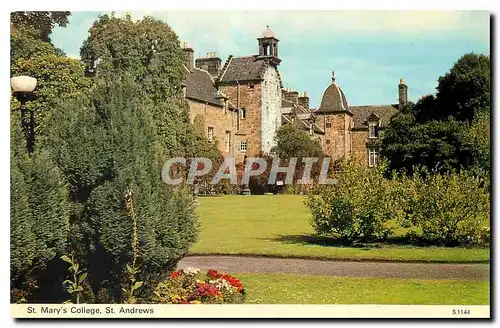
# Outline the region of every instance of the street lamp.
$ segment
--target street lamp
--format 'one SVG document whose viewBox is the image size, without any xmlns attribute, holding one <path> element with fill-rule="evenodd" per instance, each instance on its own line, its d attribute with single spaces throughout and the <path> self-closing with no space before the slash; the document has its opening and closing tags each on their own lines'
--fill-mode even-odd
<svg viewBox="0 0 500 328">
<path fill-rule="evenodd" d="M 33 92 L 36 87 L 37 83 L 37 79 L 32 77 L 26 76 L 17 76 L 11 78 L 11 87 L 13 91 L 13 94 L 16 98 L 21 104 L 20 110 L 21 114 L 21 124 L 26 138 L 28 154 L 32 154 L 34 149 L 34 111 L 32 110 L 29 111 L 29 119 L 26 118 L 26 102 L 33 99 Z"/>
</svg>

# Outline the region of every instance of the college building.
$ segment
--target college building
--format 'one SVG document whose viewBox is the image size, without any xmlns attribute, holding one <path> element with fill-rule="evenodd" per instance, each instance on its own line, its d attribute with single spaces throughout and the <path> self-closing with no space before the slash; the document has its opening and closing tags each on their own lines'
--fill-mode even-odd
<svg viewBox="0 0 500 328">
<path fill-rule="evenodd" d="M 184 86 L 184 94 L 189 106 L 189 115 L 191 122 L 203 125 L 207 137 L 210 141 L 217 142 L 223 155 L 235 157 L 237 163 L 243 163 L 245 156 L 251 157 L 269 153 L 275 144 L 275 136 L 278 128 L 284 124 L 297 124 L 312 137 L 319 141 L 325 154 L 334 160 L 349 159 L 372 167 L 377 165 L 381 137 L 391 118 L 406 101 L 408 88 L 403 80 L 399 80 L 398 91 L 399 100 L 397 104 L 350 106 L 346 95 L 336 82 L 333 72 L 331 82 L 324 91 L 318 108 L 310 108 L 307 92 L 300 93 L 294 89 L 285 89 L 278 68 L 281 61 L 279 57 L 279 40 L 268 26 L 257 40 L 256 49 L 258 54 L 239 57 L 231 55 L 224 62 L 213 52 L 201 58 L 194 59 L 194 49 L 184 42 L 185 66 L 188 74 Z"/>
</svg>

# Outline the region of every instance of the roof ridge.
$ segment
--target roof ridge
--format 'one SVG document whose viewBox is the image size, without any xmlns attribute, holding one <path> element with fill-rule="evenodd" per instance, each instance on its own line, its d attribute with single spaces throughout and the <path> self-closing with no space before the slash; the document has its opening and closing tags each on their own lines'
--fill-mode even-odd
<svg viewBox="0 0 500 328">
<path fill-rule="evenodd" d="M 207 74 L 210 78 L 212 81 L 212 82 L 214 85 L 215 87 L 215 82 L 212 75 L 206 70 L 199 68 L 195 67 L 194 69 Z"/>
</svg>

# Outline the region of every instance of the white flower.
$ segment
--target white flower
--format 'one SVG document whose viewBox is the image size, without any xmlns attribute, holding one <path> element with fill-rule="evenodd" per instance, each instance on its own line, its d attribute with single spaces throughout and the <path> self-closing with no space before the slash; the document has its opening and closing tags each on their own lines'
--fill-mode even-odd
<svg viewBox="0 0 500 328">
<path fill-rule="evenodd" d="M 183 269 L 183 272 L 187 274 L 194 275 L 200 272 L 200 269 L 192 267 L 188 267 L 188 268 Z"/>
</svg>

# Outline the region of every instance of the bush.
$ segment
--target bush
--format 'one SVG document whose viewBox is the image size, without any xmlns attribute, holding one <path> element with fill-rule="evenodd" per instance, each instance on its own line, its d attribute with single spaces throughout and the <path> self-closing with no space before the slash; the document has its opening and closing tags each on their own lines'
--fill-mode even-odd
<svg viewBox="0 0 500 328">
<path fill-rule="evenodd" d="M 490 214 L 490 196 L 482 180 L 468 171 L 450 174 L 433 174 L 420 170 L 410 178 L 406 179 L 404 191 L 405 195 L 401 207 L 405 210 L 407 222 L 411 225 L 413 235 L 420 235 L 425 241 L 450 246 L 465 244 L 474 245 L 487 243 L 489 238 L 489 229 L 485 226 Z"/>
<path fill-rule="evenodd" d="M 153 302 L 157 303 L 178 304 L 240 304 L 244 302 L 245 296 L 245 291 L 242 284 L 238 279 L 227 274 L 220 273 L 214 270 L 210 270 L 206 273 L 201 273 L 199 269 L 193 268 L 187 268 L 182 270 L 174 271 L 168 279 L 158 284 L 154 292 Z"/>
<path fill-rule="evenodd" d="M 64 271 L 58 272 L 57 266 L 48 267 L 62 254 L 66 251 L 68 231 L 69 202 L 67 188 L 63 183 L 60 173 L 44 150 L 37 150 L 29 157 L 26 150 L 24 137 L 18 123 L 11 119 L 11 162 L 10 182 L 11 194 L 10 256 L 11 270 L 11 302 L 32 301 L 40 298 L 45 291 L 39 287 L 51 287 L 57 282 L 57 276 Z M 39 279 L 47 279 L 42 286 Z"/>
<path fill-rule="evenodd" d="M 73 202 L 71 222 L 71 240 L 72 251 L 82 267 L 87 269 L 89 281 L 95 296 L 103 288 L 109 290 L 110 298 L 119 301 L 123 300 L 122 287 L 128 288 L 126 265 L 132 262 L 133 222 L 127 209 L 126 191 L 130 189 L 137 218 L 137 226 L 139 245 L 138 265 L 141 271 L 138 281 L 144 281 L 144 285 L 139 291 L 140 295 L 152 292 L 157 280 L 162 279 L 162 273 L 173 269 L 195 240 L 197 227 L 192 197 L 186 189 L 165 185 L 160 176 L 165 154 L 150 103 L 143 100 L 140 86 L 129 76 L 116 76 L 113 81 L 97 80 L 91 96 L 83 96 L 54 111 L 48 143 L 60 169 L 69 185 Z"/>
<path fill-rule="evenodd" d="M 320 185 L 307 196 L 305 203 L 310 208 L 312 215 L 311 222 L 314 229 L 318 234 L 337 234 L 343 242 L 349 244 L 361 239 L 366 240 L 387 237 L 392 231 L 387 221 L 396 215 L 397 204 L 395 204 L 390 181 L 383 177 L 385 166 L 381 166 L 375 169 L 365 168 L 357 164 L 345 162 L 341 164 L 334 176 L 339 182 L 335 185 Z"/>
</svg>

